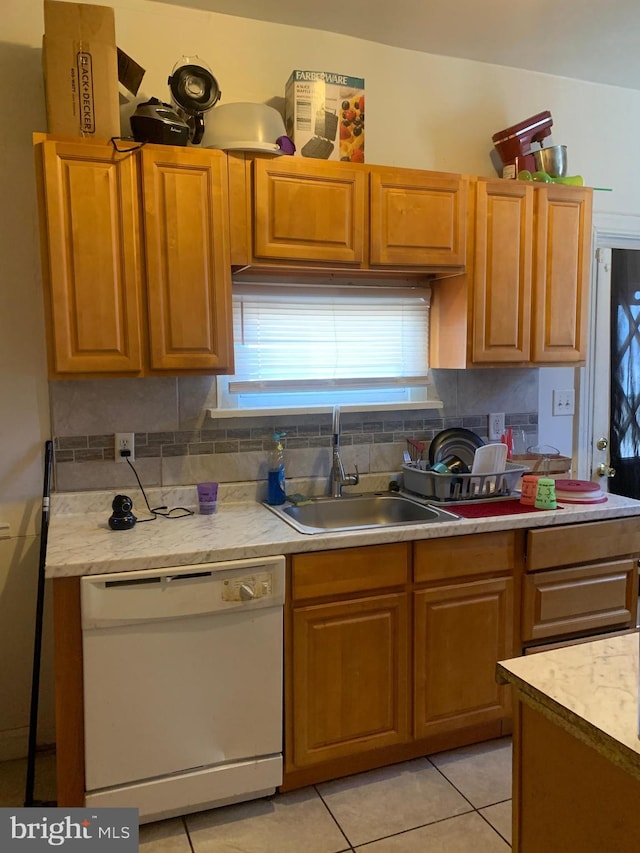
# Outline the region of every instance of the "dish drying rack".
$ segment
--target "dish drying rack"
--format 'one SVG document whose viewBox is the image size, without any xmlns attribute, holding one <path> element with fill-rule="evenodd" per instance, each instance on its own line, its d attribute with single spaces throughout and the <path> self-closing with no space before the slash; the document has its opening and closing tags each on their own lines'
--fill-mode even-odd
<svg viewBox="0 0 640 853">
<path fill-rule="evenodd" d="M 441 474 L 428 469 L 428 463 L 421 459 L 402 464 L 405 491 L 427 498 L 431 503 L 447 503 L 504 498 L 513 494 L 517 483 L 523 474 L 530 470 L 528 467 L 507 462 L 504 471 L 480 474 Z"/>
</svg>

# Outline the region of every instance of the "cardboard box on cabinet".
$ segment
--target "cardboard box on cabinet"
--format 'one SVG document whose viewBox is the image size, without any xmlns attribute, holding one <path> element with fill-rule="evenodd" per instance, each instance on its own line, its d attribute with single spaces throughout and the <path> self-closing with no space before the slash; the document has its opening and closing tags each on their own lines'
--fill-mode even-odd
<svg viewBox="0 0 640 853">
<path fill-rule="evenodd" d="M 43 65 L 48 127 L 49 133 L 96 138 L 108 138 L 120 135 L 120 124 L 117 53 L 115 35 L 115 17 L 113 7 L 64 2 L 60 0 L 44 0 Z"/>
<path fill-rule="evenodd" d="M 285 123 L 287 135 L 292 138 L 296 146 L 296 156 L 355 162 L 364 162 L 364 79 L 331 72 L 294 70 L 286 84 L 285 97 Z"/>
</svg>

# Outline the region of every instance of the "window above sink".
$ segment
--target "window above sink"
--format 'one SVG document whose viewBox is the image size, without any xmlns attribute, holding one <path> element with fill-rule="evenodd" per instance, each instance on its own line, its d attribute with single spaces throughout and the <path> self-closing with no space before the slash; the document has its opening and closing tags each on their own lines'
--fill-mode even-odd
<svg viewBox="0 0 640 853">
<path fill-rule="evenodd" d="M 218 407 L 210 412 L 214 416 L 227 409 L 237 412 L 292 409 L 307 411 L 318 406 L 395 407 L 408 408 L 410 404 L 428 405 L 429 372 L 428 368 L 430 289 L 423 285 L 399 286 L 384 280 L 376 284 L 346 281 L 325 283 L 309 282 L 234 284 L 233 307 L 236 374 L 218 378 Z"/>
</svg>

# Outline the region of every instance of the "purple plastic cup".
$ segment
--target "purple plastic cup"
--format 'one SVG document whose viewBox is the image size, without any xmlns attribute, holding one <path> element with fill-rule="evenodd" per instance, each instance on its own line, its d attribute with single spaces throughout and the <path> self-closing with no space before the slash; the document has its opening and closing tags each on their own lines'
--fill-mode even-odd
<svg viewBox="0 0 640 853">
<path fill-rule="evenodd" d="M 199 514 L 212 514 L 216 512 L 217 506 L 218 482 L 205 482 L 197 484 L 198 499 L 199 505 Z"/>
</svg>

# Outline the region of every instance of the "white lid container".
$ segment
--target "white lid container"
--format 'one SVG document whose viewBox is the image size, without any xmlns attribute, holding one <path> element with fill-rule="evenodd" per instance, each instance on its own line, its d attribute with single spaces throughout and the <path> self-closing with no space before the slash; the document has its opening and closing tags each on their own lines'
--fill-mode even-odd
<svg viewBox="0 0 640 853">
<path fill-rule="evenodd" d="M 240 150 L 257 151 L 277 154 L 282 152 L 275 140 L 286 134 L 284 123 L 281 115 L 276 109 L 265 104 L 241 102 L 220 105 L 211 110 L 205 119 L 205 130 L 201 146 L 226 150 Z"/>
</svg>

